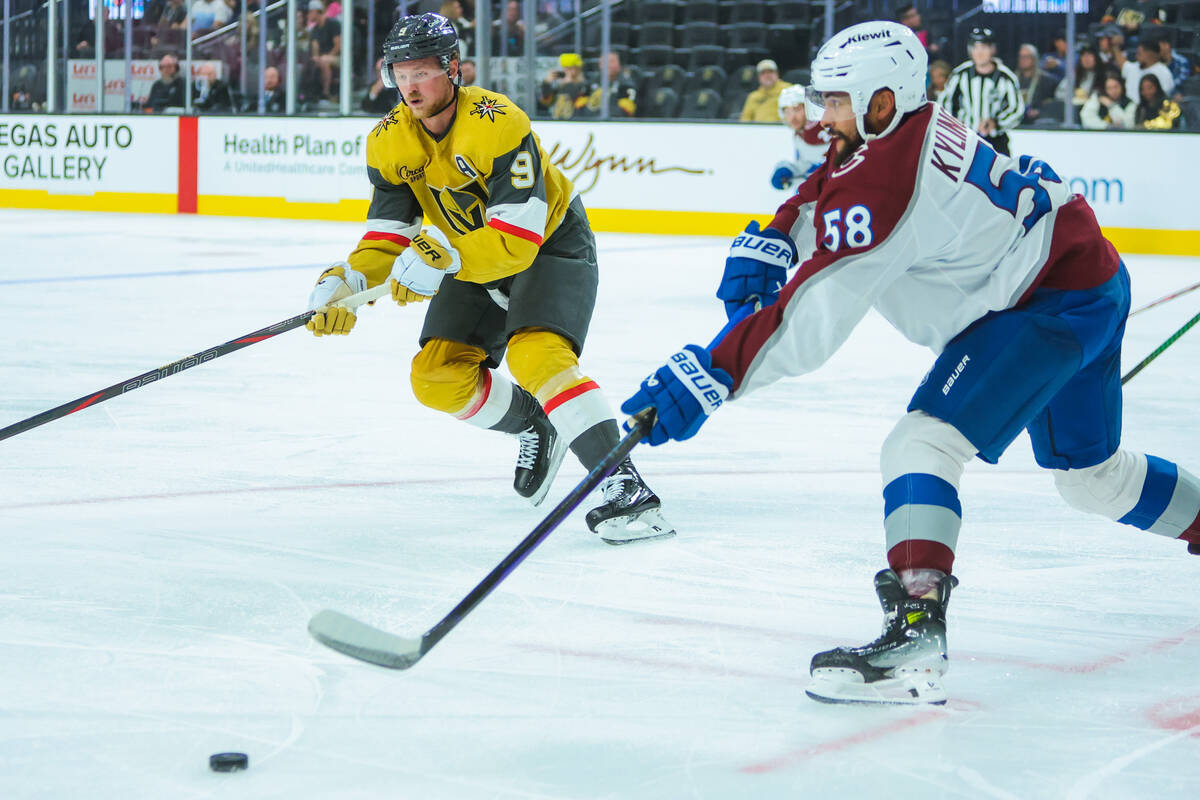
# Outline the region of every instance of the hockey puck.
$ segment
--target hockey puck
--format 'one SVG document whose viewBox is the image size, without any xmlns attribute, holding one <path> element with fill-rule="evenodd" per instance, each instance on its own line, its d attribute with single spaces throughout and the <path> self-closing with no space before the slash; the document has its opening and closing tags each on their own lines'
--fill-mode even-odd
<svg viewBox="0 0 1200 800">
<path fill-rule="evenodd" d="M 248 769 L 248 757 L 245 753 L 233 752 L 226 752 L 211 755 L 209 761 L 210 769 L 217 772 L 230 772 Z"/>
</svg>

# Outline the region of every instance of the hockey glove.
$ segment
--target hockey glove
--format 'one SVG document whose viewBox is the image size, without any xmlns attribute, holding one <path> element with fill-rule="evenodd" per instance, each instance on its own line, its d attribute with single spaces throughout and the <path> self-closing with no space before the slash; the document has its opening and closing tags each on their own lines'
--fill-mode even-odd
<svg viewBox="0 0 1200 800">
<path fill-rule="evenodd" d="M 687 345 L 641 383 L 639 390 L 621 405 L 622 413 L 633 415 L 648 407 L 654 407 L 657 412 L 656 421 L 645 440 L 652 446 L 662 445 L 669 440 L 681 441 L 693 437 L 704 422 L 727 398 L 733 384 L 732 378 L 725 370 L 712 367 L 710 353 L 697 345 Z"/>
<path fill-rule="evenodd" d="M 789 188 L 794 181 L 802 177 L 802 173 L 799 171 L 798 166 L 795 162 L 781 161 L 775 165 L 770 181 L 771 185 L 776 189 L 784 190 Z"/>
<path fill-rule="evenodd" d="M 458 253 L 450 244 L 444 233 L 436 228 L 428 228 L 412 238 L 410 246 L 395 259 L 390 278 L 390 286 L 393 299 L 402 306 L 410 302 L 419 302 L 435 295 L 444 277 L 458 272 L 461 268 L 461 260 Z"/>
<path fill-rule="evenodd" d="M 797 261 L 797 247 L 786 234 L 771 228 L 760 231 L 758 221 L 751 221 L 744 232 L 734 238 L 716 296 L 724 301 L 727 318 L 731 318 L 744 305 L 755 303 L 760 307 L 773 304 L 787 279 L 787 269 Z"/>
<path fill-rule="evenodd" d="M 367 282 L 365 276 L 352 268 L 345 262 L 340 262 L 322 273 L 309 298 L 309 309 L 318 311 L 306 324 L 306 329 L 317 336 L 338 334 L 343 335 L 348 334 L 356 322 L 355 309 L 335 304 L 340 300 L 367 289 Z"/>
</svg>

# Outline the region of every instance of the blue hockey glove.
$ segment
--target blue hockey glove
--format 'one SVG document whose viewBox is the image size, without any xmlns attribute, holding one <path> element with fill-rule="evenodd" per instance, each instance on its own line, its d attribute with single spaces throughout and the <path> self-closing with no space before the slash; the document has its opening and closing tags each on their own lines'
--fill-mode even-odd
<svg viewBox="0 0 1200 800">
<path fill-rule="evenodd" d="M 795 263 L 798 256 L 796 246 L 788 236 L 777 230 L 769 228 L 760 231 L 758 221 L 751 221 L 743 232 L 734 238 L 716 296 L 725 302 L 726 318 L 730 318 L 743 306 L 756 301 L 761 307 L 774 303 L 787 278 L 787 269 Z"/>
<path fill-rule="evenodd" d="M 770 182 L 773 188 L 783 190 L 789 188 L 794 181 L 801 177 L 801 173 L 797 169 L 797 165 L 792 162 L 782 161 L 776 164 L 770 179 Z"/>
<path fill-rule="evenodd" d="M 694 436 L 707 417 L 721 405 L 728 396 L 733 384 L 732 378 L 725 370 L 712 367 L 710 353 L 697 345 L 687 345 L 641 383 L 640 389 L 620 406 L 623 413 L 633 415 L 648 407 L 654 407 L 657 412 L 656 421 L 644 440 L 654 447 L 672 440 L 682 441 Z"/>
</svg>

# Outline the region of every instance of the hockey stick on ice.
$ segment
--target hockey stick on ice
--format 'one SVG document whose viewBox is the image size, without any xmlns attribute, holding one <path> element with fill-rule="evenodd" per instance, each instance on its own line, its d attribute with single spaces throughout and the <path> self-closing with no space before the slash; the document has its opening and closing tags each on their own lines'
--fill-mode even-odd
<svg viewBox="0 0 1200 800">
<path fill-rule="evenodd" d="M 1156 306 L 1189 293 L 1200 288 L 1200 283 L 1196 283 L 1158 299 L 1129 313 L 1128 317 L 1132 317 Z"/>
<path fill-rule="evenodd" d="M 1122 386 L 1130 380 L 1177 340 L 1200 320 L 1200 313 L 1198 313 L 1174 333 L 1157 348 L 1125 375 L 1121 380 Z"/>
<path fill-rule="evenodd" d="M 169 377 L 190 368 L 304 325 L 317 312 L 307 311 L 301 314 L 152 370 L 33 416 L 0 429 L 0 441 L 5 439 L 159 380 Z M 385 283 L 340 300 L 335 305 L 361 305 L 379 298 L 389 292 L 389 283 Z"/>
<path fill-rule="evenodd" d="M 632 417 L 630 431 L 605 457 L 518 545 L 443 618 L 418 638 L 408 638 L 389 633 L 336 611 L 325 609 L 310 618 L 308 629 L 313 638 L 330 648 L 356 659 L 390 669 L 406 669 L 412 667 L 494 590 L 605 478 L 611 474 L 654 424 L 655 410 L 649 407 Z"/>
</svg>

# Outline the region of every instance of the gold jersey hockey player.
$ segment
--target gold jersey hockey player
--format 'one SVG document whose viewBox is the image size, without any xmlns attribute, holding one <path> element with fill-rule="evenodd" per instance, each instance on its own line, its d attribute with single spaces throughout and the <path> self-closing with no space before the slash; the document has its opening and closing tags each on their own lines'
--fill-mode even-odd
<svg viewBox="0 0 1200 800">
<path fill-rule="evenodd" d="M 383 81 L 399 90 L 402 102 L 377 123 L 367 140 L 367 172 L 373 188 L 365 234 L 347 260 L 324 271 L 309 301 L 317 312 L 307 326 L 316 336 L 348 333 L 355 323 L 354 309 L 336 305 L 340 299 L 386 282 L 399 306 L 430 300 L 411 371 L 412 390 L 420 403 L 480 427 L 516 435 L 520 444 L 513 489 L 536 504 L 544 498 L 568 446 L 589 471 L 618 443 L 618 428 L 609 405 L 596 383 L 581 371 L 579 362 L 596 297 L 598 274 L 595 243 L 582 203 L 568 179 L 547 160 L 527 115 L 505 96 L 475 87 L 458 87 L 458 39 L 451 24 L 437 13 L 402 17 L 384 43 Z M 628 459 L 602 485 L 603 503 L 586 515 L 587 525 L 611 544 L 674 535 L 659 513 L 660 502 Z M 495 370 L 504 361 L 515 383 Z"/>
</svg>

